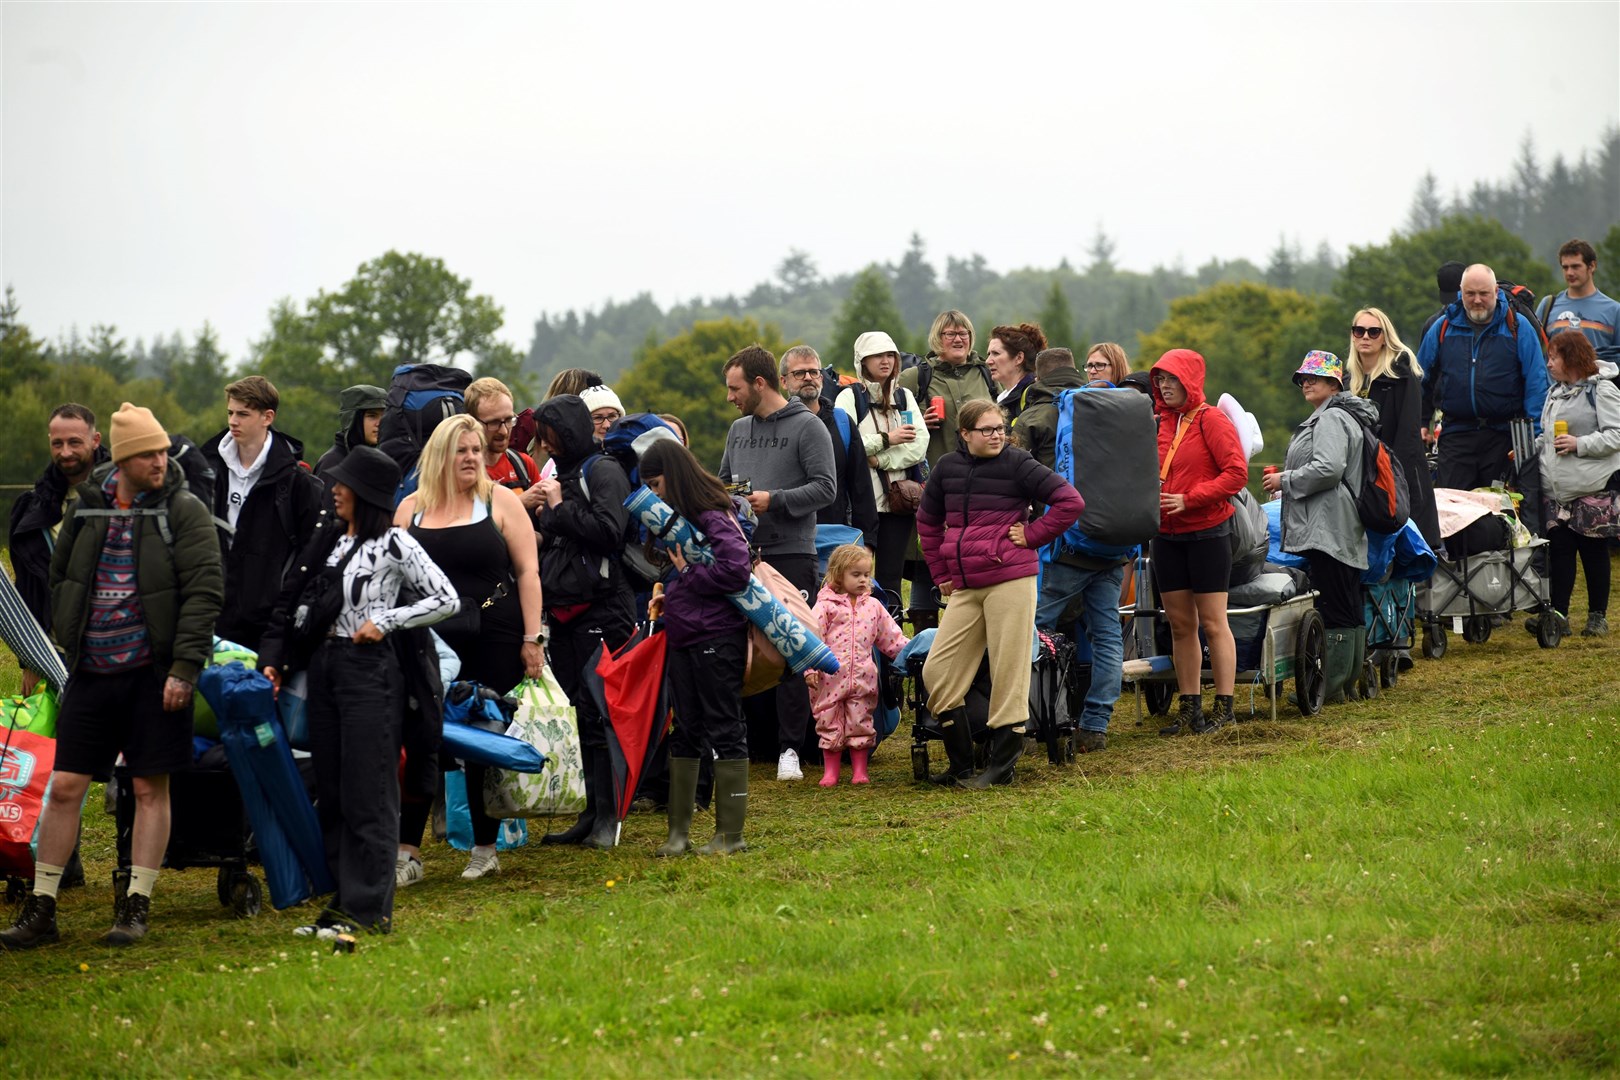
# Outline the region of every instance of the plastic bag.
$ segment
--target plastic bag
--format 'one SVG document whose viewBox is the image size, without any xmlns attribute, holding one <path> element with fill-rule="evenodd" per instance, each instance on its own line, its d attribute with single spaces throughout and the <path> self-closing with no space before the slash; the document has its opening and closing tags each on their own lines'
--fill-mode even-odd
<svg viewBox="0 0 1620 1080">
<path fill-rule="evenodd" d="M 54 762 L 55 740 L 21 728 L 0 732 L 0 873 L 32 878 L 34 871 L 33 842 Z"/>
<path fill-rule="evenodd" d="M 54 739 L 58 709 L 57 697 L 43 680 L 33 694 L 27 697 L 13 696 L 0 701 L 0 726 L 33 733 L 48 739 Z"/>
<path fill-rule="evenodd" d="M 466 786 L 465 771 L 457 770 L 445 773 L 445 813 L 448 843 L 457 850 L 470 851 L 473 846 L 472 826 Z M 524 820 L 503 818 L 497 835 L 496 846 L 498 851 L 504 851 L 527 844 L 527 829 Z"/>
<path fill-rule="evenodd" d="M 545 758 L 544 768 L 537 774 L 491 768 L 486 774 L 484 801 L 487 814 L 498 817 L 528 817 L 581 814 L 586 802 L 584 769 L 574 709 L 548 665 L 537 680 L 526 680 L 513 691 L 520 705 L 507 731 L 507 737 L 521 740 L 538 750 Z"/>
</svg>

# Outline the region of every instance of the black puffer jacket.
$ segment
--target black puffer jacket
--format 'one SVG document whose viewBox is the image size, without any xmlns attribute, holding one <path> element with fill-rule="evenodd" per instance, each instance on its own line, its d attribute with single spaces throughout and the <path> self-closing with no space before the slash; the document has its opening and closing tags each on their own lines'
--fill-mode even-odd
<svg viewBox="0 0 1620 1080">
<path fill-rule="evenodd" d="M 273 430 L 266 465 L 242 506 L 233 536 L 220 529 L 225 575 L 225 601 L 214 631 L 222 638 L 256 650 L 273 611 L 286 570 L 311 535 L 325 500 L 325 489 L 302 462 L 303 446 L 299 441 Z M 202 451 L 216 474 L 213 514 L 221 521 L 229 521 L 230 478 L 219 450 L 220 440 L 229 436 L 227 432 L 203 444 Z"/>
<path fill-rule="evenodd" d="M 628 535 L 630 515 L 624 504 L 630 492 L 629 478 L 617 461 L 601 452 L 595 440 L 589 410 L 577 395 L 560 395 L 546 400 L 535 412 L 536 423 L 555 433 L 561 445 L 552 447 L 563 500 L 554 507 L 542 507 L 535 520 L 540 539 L 541 578 L 546 609 L 598 602 L 622 594 L 627 602 L 631 592 L 620 563 Z"/>
<path fill-rule="evenodd" d="M 68 479 L 53 462 L 44 470 L 32 490 L 19 496 L 13 504 L 10 519 L 10 556 L 17 588 L 26 606 L 47 633 L 51 630 L 49 575 L 54 542 L 50 532 L 63 518 L 63 502 L 68 492 Z M 93 469 L 109 461 L 110 455 L 104 446 L 95 450 Z"/>
</svg>

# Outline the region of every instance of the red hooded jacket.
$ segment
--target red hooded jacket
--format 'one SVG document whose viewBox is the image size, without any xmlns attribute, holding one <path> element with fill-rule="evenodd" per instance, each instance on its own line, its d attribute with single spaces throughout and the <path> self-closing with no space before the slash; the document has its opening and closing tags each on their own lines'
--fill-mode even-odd
<svg viewBox="0 0 1620 1080">
<path fill-rule="evenodd" d="M 1172 514 L 1161 512 L 1161 534 L 1185 534 L 1218 526 L 1234 513 L 1228 499 L 1247 485 L 1247 461 L 1234 425 L 1222 411 L 1207 404 L 1204 392 L 1205 360 L 1199 353 L 1189 349 L 1175 349 L 1165 353 L 1153 367 L 1178 377 L 1188 398 L 1177 410 L 1164 403 L 1156 383 L 1151 387 L 1158 424 L 1157 441 L 1161 470 L 1181 427 L 1186 429 L 1172 458 L 1168 474 L 1163 478 L 1161 491 L 1185 495 L 1185 510 Z"/>
</svg>

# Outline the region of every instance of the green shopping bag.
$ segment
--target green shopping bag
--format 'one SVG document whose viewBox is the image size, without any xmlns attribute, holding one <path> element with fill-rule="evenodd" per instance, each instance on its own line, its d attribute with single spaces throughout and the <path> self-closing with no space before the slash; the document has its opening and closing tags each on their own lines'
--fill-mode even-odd
<svg viewBox="0 0 1620 1080">
<path fill-rule="evenodd" d="M 537 748 L 546 760 L 541 773 L 520 773 L 492 768 L 487 770 L 483 794 L 486 813 L 500 819 L 580 814 L 585 810 L 586 798 L 584 769 L 574 709 L 548 665 L 539 679 L 523 681 L 511 694 L 519 700 L 519 709 L 505 733 Z"/>
<path fill-rule="evenodd" d="M 34 693 L 28 697 L 14 696 L 0 700 L 0 726 L 33 733 L 54 740 L 58 710 L 58 702 L 56 696 L 42 680 Z"/>
</svg>

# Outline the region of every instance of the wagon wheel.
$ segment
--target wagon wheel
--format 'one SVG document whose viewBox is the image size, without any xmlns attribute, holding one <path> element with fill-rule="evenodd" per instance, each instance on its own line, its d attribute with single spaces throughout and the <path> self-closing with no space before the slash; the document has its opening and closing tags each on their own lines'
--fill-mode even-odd
<svg viewBox="0 0 1620 1080">
<path fill-rule="evenodd" d="M 1377 698 L 1380 688 L 1379 672 L 1377 662 L 1369 656 L 1363 662 L 1358 683 L 1359 694 L 1363 700 L 1372 700 Z"/>
<path fill-rule="evenodd" d="M 1396 651 L 1391 650 L 1384 653 L 1379 663 L 1379 678 L 1383 688 L 1392 689 L 1398 685 L 1400 672 L 1399 665 L 1399 657 Z"/>
<path fill-rule="evenodd" d="M 1163 716 L 1169 713 L 1174 695 L 1174 686 L 1167 682 L 1151 681 L 1143 684 L 1143 693 L 1146 705 L 1151 715 Z"/>
<path fill-rule="evenodd" d="M 1558 647 L 1562 638 L 1562 628 L 1560 619 L 1549 610 L 1544 610 L 1538 625 L 1537 638 L 1539 645 L 1546 650 Z"/>
<path fill-rule="evenodd" d="M 1294 661 L 1296 698 L 1301 714 L 1307 716 L 1315 715 L 1323 706 L 1325 694 L 1324 658 L 1325 654 L 1325 627 L 1321 614 L 1313 609 L 1305 612 L 1296 631 Z"/>
<path fill-rule="evenodd" d="M 1422 647 L 1422 653 L 1425 658 L 1435 660 L 1443 658 L 1447 650 L 1447 633 L 1442 627 L 1435 625 L 1425 629 Z"/>
<path fill-rule="evenodd" d="M 1464 622 L 1463 631 L 1464 640 L 1471 644 L 1482 644 L 1488 641 L 1491 636 L 1492 630 L 1491 620 L 1489 616 L 1477 615 L 1468 617 Z"/>
</svg>

